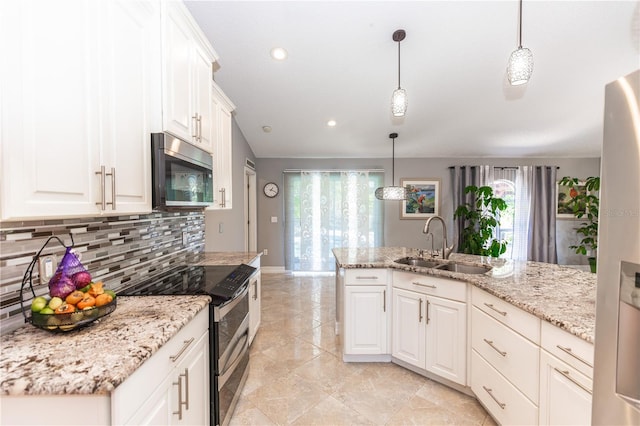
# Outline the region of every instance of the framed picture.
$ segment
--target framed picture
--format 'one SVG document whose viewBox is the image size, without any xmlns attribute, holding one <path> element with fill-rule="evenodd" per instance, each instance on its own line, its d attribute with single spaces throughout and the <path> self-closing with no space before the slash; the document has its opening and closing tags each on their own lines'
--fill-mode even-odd
<svg viewBox="0 0 640 426">
<path fill-rule="evenodd" d="M 406 178 L 401 180 L 401 186 L 407 188 L 410 194 L 409 199 L 401 201 L 401 210 L 400 219 L 424 219 L 439 214 L 440 198 L 440 179 L 434 178 Z"/>
<path fill-rule="evenodd" d="M 579 181 L 577 185 L 569 186 L 561 185 L 557 182 L 556 216 L 559 219 L 576 219 L 573 211 L 573 207 L 570 203 L 571 199 L 578 194 L 585 194 L 586 192 L 585 181 Z"/>
</svg>

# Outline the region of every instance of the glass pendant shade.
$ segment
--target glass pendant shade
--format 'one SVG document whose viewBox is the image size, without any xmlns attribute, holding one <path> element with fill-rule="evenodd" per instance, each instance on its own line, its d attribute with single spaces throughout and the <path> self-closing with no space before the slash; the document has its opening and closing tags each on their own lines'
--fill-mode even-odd
<svg viewBox="0 0 640 426">
<path fill-rule="evenodd" d="M 404 116 L 407 109 L 408 104 L 406 92 L 403 88 L 398 88 L 393 92 L 391 104 L 392 108 L 392 115 L 397 117 Z"/>
<path fill-rule="evenodd" d="M 527 83 L 531 76 L 533 69 L 533 56 L 531 51 L 527 48 L 519 47 L 517 50 L 513 51 L 509 59 L 507 71 L 509 81 L 511 85 L 519 85 Z"/>
<path fill-rule="evenodd" d="M 375 193 L 375 197 L 380 200 L 404 200 L 408 198 L 407 190 L 405 187 L 395 186 L 387 186 L 385 187 L 380 187 L 376 189 Z"/>
</svg>

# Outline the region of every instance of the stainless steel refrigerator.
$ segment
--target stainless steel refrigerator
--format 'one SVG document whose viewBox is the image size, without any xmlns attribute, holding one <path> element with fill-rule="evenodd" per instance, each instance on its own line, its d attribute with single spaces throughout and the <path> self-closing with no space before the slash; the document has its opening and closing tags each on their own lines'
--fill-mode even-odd
<svg viewBox="0 0 640 426">
<path fill-rule="evenodd" d="M 604 136 L 601 163 L 601 179 L 597 275 L 597 291 L 592 423 L 596 425 L 640 425 L 640 113 L 639 109 L 640 89 L 640 69 L 605 86 Z"/>
</svg>

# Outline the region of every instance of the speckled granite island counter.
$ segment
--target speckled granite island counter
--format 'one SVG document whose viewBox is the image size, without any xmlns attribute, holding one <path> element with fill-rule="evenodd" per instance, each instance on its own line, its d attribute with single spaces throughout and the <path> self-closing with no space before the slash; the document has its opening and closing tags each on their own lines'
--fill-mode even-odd
<svg viewBox="0 0 640 426">
<path fill-rule="evenodd" d="M 0 343 L 0 395 L 101 395 L 108 394 L 121 384 L 203 309 L 207 308 L 210 301 L 209 296 L 168 296 L 118 297 L 118 306 L 114 312 L 81 329 L 64 333 L 53 333 L 28 324 L 3 337 Z"/>
<path fill-rule="evenodd" d="M 262 254 L 261 252 L 204 252 L 200 257 L 200 261 L 194 264 L 199 266 L 214 265 L 230 265 L 249 264 L 260 258 Z"/>
<path fill-rule="evenodd" d="M 396 263 L 395 259 L 417 255 L 417 249 L 398 247 L 382 247 L 378 248 L 346 248 L 333 250 L 339 268 L 388 268 L 402 270 L 464 281 L 472 284 L 499 298 L 504 300 L 589 342 L 594 343 L 596 286 L 596 274 L 581 271 L 560 265 L 458 254 L 452 254 L 449 260 L 474 264 L 491 265 L 493 269 L 486 274 L 472 275 L 435 269 L 412 266 Z"/>
</svg>

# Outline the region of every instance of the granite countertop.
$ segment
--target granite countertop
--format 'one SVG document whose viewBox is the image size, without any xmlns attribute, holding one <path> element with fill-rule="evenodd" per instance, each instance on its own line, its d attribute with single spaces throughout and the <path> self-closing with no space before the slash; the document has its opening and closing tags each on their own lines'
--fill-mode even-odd
<svg viewBox="0 0 640 426">
<path fill-rule="evenodd" d="M 403 247 L 382 247 L 378 248 L 346 248 L 332 250 L 340 268 L 389 268 L 466 281 L 504 300 L 589 342 L 594 343 L 595 321 L 596 275 L 561 265 L 459 254 L 455 253 L 451 254 L 449 261 L 457 261 L 472 264 L 492 265 L 493 269 L 485 274 L 473 275 L 406 265 L 395 263 L 393 260 L 407 256 L 416 257 L 419 250 Z"/>
<path fill-rule="evenodd" d="M 262 255 L 262 252 L 203 252 L 200 257 L 200 261 L 194 264 L 199 266 L 214 265 L 231 265 L 248 264 Z"/>
<path fill-rule="evenodd" d="M 84 328 L 64 333 L 53 333 L 28 324 L 2 337 L 0 341 L 0 395 L 85 395 L 108 394 L 125 380 L 171 338 L 203 309 L 207 308 L 210 301 L 209 296 L 170 296 L 118 297 L 118 304 L 115 311 Z"/>
</svg>

